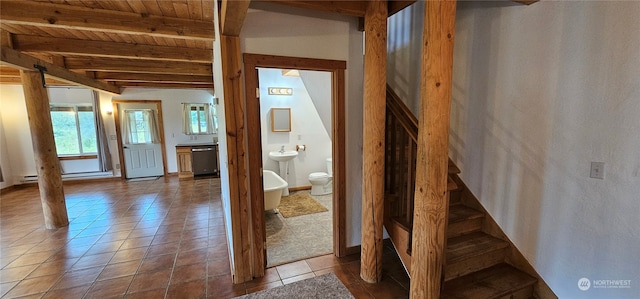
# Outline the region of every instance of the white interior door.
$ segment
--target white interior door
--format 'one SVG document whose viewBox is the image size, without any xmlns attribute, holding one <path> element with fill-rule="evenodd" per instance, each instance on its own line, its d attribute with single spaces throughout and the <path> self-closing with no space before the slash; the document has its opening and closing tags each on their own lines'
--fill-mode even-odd
<svg viewBox="0 0 640 299">
<path fill-rule="evenodd" d="M 127 179 L 154 176 L 162 176 L 164 173 L 161 148 L 160 144 L 152 144 L 130 144 L 124 145 L 123 150 L 126 175 Z"/>
<path fill-rule="evenodd" d="M 121 138 L 123 146 L 124 166 L 127 179 L 155 176 L 162 176 L 164 173 L 164 168 L 162 156 L 162 145 L 160 141 L 160 135 L 156 108 L 155 104 L 119 104 L 118 107 L 120 119 L 120 124 Z"/>
</svg>

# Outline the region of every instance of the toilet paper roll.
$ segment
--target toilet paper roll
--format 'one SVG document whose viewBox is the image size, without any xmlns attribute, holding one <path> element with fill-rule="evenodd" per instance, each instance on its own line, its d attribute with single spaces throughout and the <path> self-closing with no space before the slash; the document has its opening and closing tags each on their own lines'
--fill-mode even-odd
<svg viewBox="0 0 640 299">
<path fill-rule="evenodd" d="M 306 151 L 306 145 L 296 145 L 296 150 L 299 151 Z"/>
</svg>

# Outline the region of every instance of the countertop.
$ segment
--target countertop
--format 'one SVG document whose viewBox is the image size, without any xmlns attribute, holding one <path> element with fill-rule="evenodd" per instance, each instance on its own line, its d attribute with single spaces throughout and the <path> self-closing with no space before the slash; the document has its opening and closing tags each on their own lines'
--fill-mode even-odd
<svg viewBox="0 0 640 299">
<path fill-rule="evenodd" d="M 177 144 L 176 147 L 193 147 L 210 146 L 215 146 L 219 145 L 217 143 L 209 142 L 204 142 L 202 143 L 195 143 L 181 144 Z"/>
</svg>

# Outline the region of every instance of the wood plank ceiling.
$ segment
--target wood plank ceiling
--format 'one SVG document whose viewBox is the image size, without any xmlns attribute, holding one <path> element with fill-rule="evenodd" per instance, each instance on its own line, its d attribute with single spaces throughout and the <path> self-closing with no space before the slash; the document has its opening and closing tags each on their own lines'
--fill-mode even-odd
<svg viewBox="0 0 640 299">
<path fill-rule="evenodd" d="M 65 69 L 87 77 L 84 86 L 113 92 L 123 87 L 208 88 L 213 88 L 212 72 L 214 29 L 213 22 L 214 0 L 0 0 L 0 40 L 3 51 L 0 69 L 0 84 L 20 84 L 19 70 L 14 67 L 23 67 L 37 59 L 58 67 L 57 74 L 64 74 Z M 253 0 L 360 17 L 364 16 L 367 1 L 269 0 Z M 396 13 L 417 0 L 389 0 L 388 5 L 389 16 Z M 21 60 L 21 66 L 7 62 L 6 55 L 17 57 L 32 56 Z M 69 81 L 47 78 L 47 85 L 69 85 Z M 243 14 L 239 11 L 227 11 L 223 10 L 223 18 Z M 221 0 L 223 9 L 236 0 Z M 529 5 L 538 0 L 511 0 Z M 62 78 L 74 78 L 76 74 L 67 74 Z M 106 82 L 111 88 L 102 88 Z M 246 5 L 242 5 L 241 9 L 246 12 Z"/>
<path fill-rule="evenodd" d="M 0 5 L 0 34 L 3 49 L 11 48 L 25 54 L 95 79 L 120 87 L 213 88 L 212 69 L 214 30 L 213 22 L 214 2 L 209 0 L 41 0 L 1 0 Z M 20 84 L 19 70 L 4 64 L 0 68 L 0 84 Z M 70 85 L 64 82 L 48 78 L 47 84 Z"/>
</svg>

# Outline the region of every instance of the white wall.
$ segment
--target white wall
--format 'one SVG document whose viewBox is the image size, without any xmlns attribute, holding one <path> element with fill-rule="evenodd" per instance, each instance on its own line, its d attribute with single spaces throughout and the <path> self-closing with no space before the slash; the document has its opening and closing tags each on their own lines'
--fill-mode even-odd
<svg viewBox="0 0 640 299">
<path fill-rule="evenodd" d="M 300 70 L 299 73 L 302 81 L 308 93 L 327 133 L 330 139 L 332 139 L 332 111 L 331 107 L 332 91 L 331 74 L 330 72 L 308 71 Z"/>
<path fill-rule="evenodd" d="M 553 2 L 543 1 L 529 6 L 499 6 L 495 3 L 461 2 L 458 8 L 454 63 L 454 82 L 451 129 L 451 155 L 461 168 L 463 179 L 515 244 L 560 298 L 640 298 L 640 119 L 640 2 Z M 583 277 L 593 280 L 631 280 L 631 288 L 578 290 L 577 281 Z M 590 161 L 601 161 L 606 163 L 605 180 L 589 178 Z"/>
<path fill-rule="evenodd" d="M 167 166 L 169 172 L 177 172 L 175 145 L 183 143 L 193 143 L 212 142 L 215 135 L 200 135 L 191 137 L 181 133 L 181 102 L 199 103 L 212 102 L 213 91 L 201 89 L 166 89 L 126 88 L 121 95 L 113 98 L 111 94 L 99 93 L 103 119 L 108 137 L 115 136 L 115 126 L 113 115 L 106 112 L 113 110 L 111 99 L 146 100 L 161 100 L 162 104 L 164 127 L 164 133 L 167 155 Z M 3 162 L 3 170 L 8 185 L 19 184 L 24 176 L 32 176 L 37 175 L 36 171 L 23 90 L 21 85 L 3 85 L 0 89 L 0 98 L 2 121 L 6 144 L 11 144 L 7 148 L 6 155 L 3 151 L 3 159 L 9 157 L 9 163 L 6 169 L 11 171 L 10 177 L 8 176 Z M 92 103 L 92 92 L 86 89 L 78 88 L 72 88 L 50 87 L 49 92 L 50 101 L 54 103 Z M 67 173 L 93 171 L 98 171 L 97 162 L 91 160 L 83 161 L 65 161 L 64 168 Z M 109 145 L 114 168 L 114 175 L 119 177 L 120 173 L 114 166 L 119 162 L 116 139 L 109 138 Z"/>
<path fill-rule="evenodd" d="M 24 176 L 37 175 L 36 170 L 32 144 L 24 96 L 22 85 L 0 85 L 0 112 L 2 115 L 3 128 L 5 133 L 5 139 L 7 146 L 7 158 L 3 154 L 3 159 L 8 158 L 10 161 L 9 165 L 12 172 L 11 177 L 5 176 L 8 185 L 18 184 Z"/>
<path fill-rule="evenodd" d="M 420 91 L 421 52 L 424 13 L 424 4 L 421 0 L 393 15 L 388 19 L 387 60 L 387 83 L 391 86 L 394 91 L 413 113 L 417 117 L 419 117 Z"/>
<path fill-rule="evenodd" d="M 213 75 L 214 85 L 218 92 L 215 96 L 219 99 L 218 114 L 218 122 L 219 126 L 218 131 L 219 152 L 221 189 L 221 196 L 223 207 L 225 222 L 225 227 L 227 239 L 228 250 L 230 257 L 230 266 L 232 275 L 235 275 L 235 258 L 233 248 L 233 242 L 231 211 L 229 181 L 228 156 L 227 146 L 225 108 L 226 103 L 224 95 L 224 85 L 221 59 L 220 30 L 219 25 L 218 0 L 215 0 L 214 11 L 214 17 L 215 39 L 213 45 Z"/>
<path fill-rule="evenodd" d="M 27 113 L 22 85 L 2 85 L 1 92 L 2 97 L 0 101 L 2 105 L 3 125 L 6 129 L 6 140 L 7 144 L 12 144 L 7 149 L 6 155 L 10 158 L 11 169 L 13 173 L 10 180 L 5 178 L 10 185 L 19 184 L 25 176 L 33 176 L 37 175 Z M 47 87 L 48 95 L 51 103 L 65 104 L 79 104 L 81 103 L 92 104 L 93 100 L 93 95 L 91 91 L 83 88 L 51 87 Z M 62 170 L 66 173 L 72 173 L 98 171 L 98 164 L 97 159 L 88 159 L 86 160 L 77 160 L 61 161 Z"/>
<path fill-rule="evenodd" d="M 212 103 L 213 91 L 205 89 L 164 89 L 142 88 L 125 88 L 121 95 L 112 97 L 107 94 L 101 94 L 101 103 L 104 102 L 110 103 L 111 99 L 116 100 L 160 100 L 161 102 L 163 120 L 168 172 L 172 173 L 177 172 L 176 150 L 175 147 L 178 144 L 201 143 L 205 142 L 212 143 L 215 135 L 186 135 L 182 133 L 182 108 L 181 103 Z M 111 144 L 113 160 L 118 162 L 117 149 L 117 141 L 114 140 L 109 143 Z M 115 126 L 113 114 L 105 120 L 105 126 L 114 128 L 111 132 L 115 132 Z M 106 133 L 112 135 L 116 133 Z"/>
<path fill-rule="evenodd" d="M 288 182 L 290 187 L 310 186 L 308 179 L 309 174 L 313 172 L 326 172 L 326 158 L 331 157 L 332 146 L 330 137 L 324 128 L 321 119 L 307 90 L 300 77 L 283 76 L 280 69 L 260 68 L 259 72 L 260 94 L 260 106 L 263 166 L 265 170 L 271 170 L 279 173 L 278 163 L 267 156 L 270 151 L 279 151 L 284 144 L 285 150 L 295 150 L 297 145 L 306 145 L 306 151 L 299 151 L 298 156 L 289 162 L 289 173 Z M 291 108 L 291 132 L 271 132 L 271 108 Z M 293 89 L 293 96 L 277 95 L 268 95 L 268 87 L 287 87 Z M 331 106 L 331 98 L 323 100 L 323 106 Z M 314 72 L 319 74 L 332 75 L 327 72 Z M 330 85 L 325 88 L 331 89 Z"/>
<path fill-rule="evenodd" d="M 4 125 L 2 121 L 2 113 L 0 113 L 0 163 L 3 181 L 0 184 L 0 189 L 13 185 L 13 173 L 9 156 L 8 152 L 8 148 L 6 140 L 5 135 Z"/>
<path fill-rule="evenodd" d="M 325 14 L 287 7 L 257 3 L 253 3 L 244 22 L 241 37 L 242 52 L 249 53 L 342 60 L 347 61 L 346 83 L 347 91 L 346 109 L 347 121 L 346 126 L 347 176 L 346 180 L 347 188 L 347 245 L 351 246 L 360 244 L 362 176 L 362 164 L 361 160 L 362 152 L 362 82 L 363 66 L 362 33 L 357 30 L 357 19 L 333 14 Z M 277 8 L 277 12 L 272 9 Z"/>
</svg>

